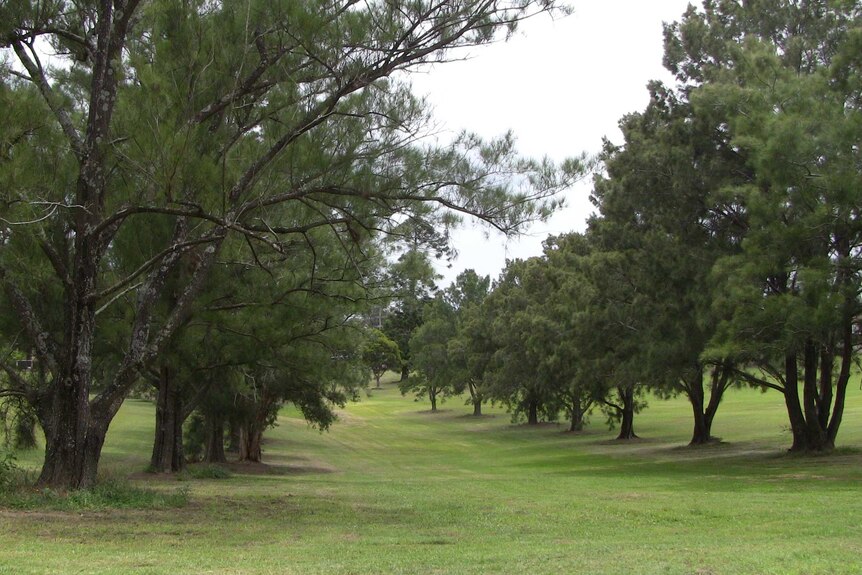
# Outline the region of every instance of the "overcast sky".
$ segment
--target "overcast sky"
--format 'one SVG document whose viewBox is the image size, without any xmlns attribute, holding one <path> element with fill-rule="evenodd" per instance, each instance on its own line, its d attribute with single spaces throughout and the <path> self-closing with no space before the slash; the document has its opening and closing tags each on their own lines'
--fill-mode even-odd
<svg viewBox="0 0 862 575">
<path fill-rule="evenodd" d="M 672 80 L 662 66 L 662 23 L 678 20 L 688 6 L 688 0 L 573 0 L 574 15 L 556 20 L 543 16 L 526 22 L 509 42 L 475 49 L 469 61 L 444 63 L 426 74 L 415 74 L 412 81 L 417 92 L 428 96 L 438 122 L 454 134 L 463 129 L 491 138 L 513 130 L 522 154 L 559 160 L 585 151 L 592 154 L 599 151 L 603 136 L 620 143 L 621 136 L 616 124 L 624 114 L 642 110 L 648 101 L 646 86 L 651 79 Z M 449 270 L 441 265 L 442 285 L 448 285 L 459 272 L 470 267 L 495 279 L 507 260 L 541 254 L 541 241 L 548 235 L 584 229 L 585 219 L 593 210 L 588 200 L 589 180 L 566 192 L 567 207 L 546 223 L 533 225 L 526 236 L 507 242 L 501 235 L 493 233 L 487 239 L 479 228 L 457 231 L 454 244 L 460 255 Z"/>
</svg>

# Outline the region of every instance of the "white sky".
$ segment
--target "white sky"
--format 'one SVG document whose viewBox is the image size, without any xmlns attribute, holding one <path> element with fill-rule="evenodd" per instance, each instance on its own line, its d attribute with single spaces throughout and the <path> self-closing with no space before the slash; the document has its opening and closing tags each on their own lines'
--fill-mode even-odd
<svg viewBox="0 0 862 575">
<path fill-rule="evenodd" d="M 625 114 L 643 110 L 648 100 L 646 85 L 652 78 L 673 82 L 662 66 L 662 23 L 679 20 L 690 0 L 573 0 L 574 15 L 554 21 L 546 15 L 526 22 L 509 42 L 475 49 L 470 60 L 441 64 L 427 74 L 415 74 L 412 79 L 416 93 L 426 94 L 435 110 L 435 119 L 454 134 L 463 129 L 491 138 L 512 129 L 522 154 L 537 157 L 548 156 L 556 161 L 585 152 L 597 153 L 605 136 L 618 143 L 622 139 L 616 123 Z M 453 241 L 460 255 L 449 269 L 440 266 L 444 287 L 462 270 L 470 268 L 495 279 L 508 260 L 541 254 L 541 241 L 548 235 L 584 229 L 586 217 L 594 210 L 588 199 L 590 178 L 565 193 L 567 207 L 544 223 L 534 224 L 524 237 L 508 241 L 496 232 L 486 238 L 484 229 L 472 228 L 457 231 Z"/>
</svg>

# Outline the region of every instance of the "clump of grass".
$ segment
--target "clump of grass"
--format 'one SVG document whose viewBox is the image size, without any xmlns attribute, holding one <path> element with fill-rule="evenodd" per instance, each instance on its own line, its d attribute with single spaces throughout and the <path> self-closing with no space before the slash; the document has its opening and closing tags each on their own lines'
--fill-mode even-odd
<svg viewBox="0 0 862 575">
<path fill-rule="evenodd" d="M 106 478 L 90 488 L 65 492 L 47 488 L 33 488 L 29 482 L 20 481 L 8 488 L 0 490 L 0 507 L 25 510 L 88 511 L 99 511 L 113 509 L 160 509 L 184 507 L 189 501 L 189 490 L 185 487 L 169 492 L 155 491 L 137 487 L 125 480 L 113 478 Z"/>
<path fill-rule="evenodd" d="M 217 465 L 194 465 L 186 468 L 183 472 L 178 475 L 178 479 L 182 481 L 194 479 L 214 479 L 218 480 L 232 478 L 232 473 L 225 468 Z"/>
</svg>

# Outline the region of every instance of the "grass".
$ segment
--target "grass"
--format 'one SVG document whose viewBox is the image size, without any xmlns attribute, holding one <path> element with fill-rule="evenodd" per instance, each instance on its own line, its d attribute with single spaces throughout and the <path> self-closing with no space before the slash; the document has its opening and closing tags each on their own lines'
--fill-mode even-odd
<svg viewBox="0 0 862 575">
<path fill-rule="evenodd" d="M 332 430 L 322 434 L 307 427 L 293 410 L 285 410 L 265 446 L 266 466 L 231 466 L 229 477 L 207 478 L 207 471 L 182 483 L 138 473 L 147 466 L 153 413 L 150 403 L 129 401 L 109 434 L 102 466 L 111 474 L 134 474 L 133 484 L 167 495 L 182 485 L 189 490 L 190 503 L 181 508 L 45 511 L 0 510 L 0 574 L 85 573 L 199 574 L 531 573 L 756 574 L 862 574 L 862 392 L 853 387 L 839 440 L 843 447 L 830 456 L 797 457 L 784 454 L 790 440 L 780 397 L 749 390 L 733 390 L 719 411 L 714 431 L 725 442 L 702 449 L 684 448 L 690 432 L 690 415 L 684 400 L 654 401 L 635 421 L 641 441 L 617 443 L 597 415 L 587 433 L 565 434 L 565 425 L 516 426 L 499 410 L 475 419 L 459 400 L 450 400 L 437 415 L 427 412 L 427 404 L 401 397 L 391 382 L 360 403 L 349 406 Z M 39 456 L 18 454 L 18 465 L 37 465 Z"/>
</svg>

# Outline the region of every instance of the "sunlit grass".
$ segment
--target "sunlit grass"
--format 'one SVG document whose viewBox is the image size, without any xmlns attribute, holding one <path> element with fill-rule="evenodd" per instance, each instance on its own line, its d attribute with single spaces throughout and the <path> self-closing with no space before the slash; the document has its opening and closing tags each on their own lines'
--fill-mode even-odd
<svg viewBox="0 0 862 575">
<path fill-rule="evenodd" d="M 862 573 L 862 453 L 862 393 L 853 386 L 836 455 L 813 457 L 787 456 L 786 416 L 778 394 L 734 389 L 720 409 L 713 432 L 725 442 L 699 450 L 685 447 L 691 430 L 689 408 L 682 399 L 654 400 L 635 422 L 641 441 L 616 443 L 598 414 L 584 434 L 565 433 L 565 425 L 519 426 L 498 409 L 488 409 L 485 417 L 473 418 L 461 399 L 450 399 L 437 414 L 428 413 L 428 404 L 401 397 L 392 382 L 347 408 L 331 431 L 322 433 L 310 428 L 287 408 L 265 444 L 266 467 L 233 468 L 230 478 L 175 481 L 140 474 L 149 461 L 153 408 L 145 402 L 128 402 L 109 433 L 103 464 L 108 473 L 136 473 L 134 483 L 167 493 L 182 485 L 190 489 L 190 502 L 184 509 L 122 510 L 77 513 L 0 511 L 0 573 L 216 573 L 239 574 L 292 573 L 616 573 L 709 574 Z M 23 463 L 38 465 L 41 456 L 26 455 Z"/>
</svg>

